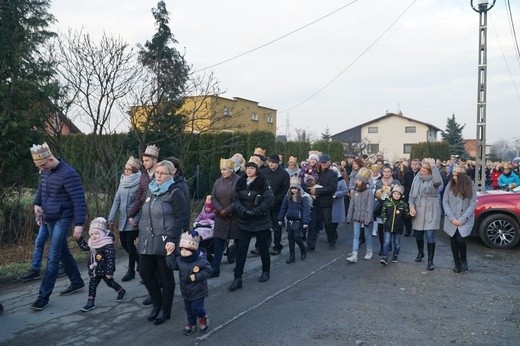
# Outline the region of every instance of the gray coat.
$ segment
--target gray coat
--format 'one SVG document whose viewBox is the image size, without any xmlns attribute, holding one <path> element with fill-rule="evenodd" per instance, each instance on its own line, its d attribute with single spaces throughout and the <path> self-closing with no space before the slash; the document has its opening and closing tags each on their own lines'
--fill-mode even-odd
<svg viewBox="0 0 520 346">
<path fill-rule="evenodd" d="M 416 214 L 412 221 L 412 228 L 419 231 L 432 230 L 438 230 L 440 225 L 441 212 L 438 189 L 442 183 L 442 179 L 437 169 L 433 169 L 432 175 L 426 180 L 419 172 L 414 179 L 411 188 L 409 199 L 409 204 L 410 210 L 415 207 Z"/>
<path fill-rule="evenodd" d="M 345 207 L 344 198 L 348 191 L 347 185 L 344 179 L 339 179 L 337 185 L 337 189 L 333 196 L 332 219 L 332 223 L 341 223 L 346 221 L 345 214 Z"/>
<path fill-rule="evenodd" d="M 353 190 L 351 193 L 351 198 L 348 211 L 346 222 L 350 223 L 354 221 L 367 225 L 373 222 L 373 213 L 374 195 L 372 189 L 368 188 L 366 190 L 362 191 Z"/>
<path fill-rule="evenodd" d="M 128 220 L 128 213 L 132 207 L 137 197 L 137 191 L 138 191 L 141 172 L 138 172 L 126 177 L 122 175 L 118 189 L 115 195 L 113 203 L 107 220 L 111 222 L 115 221 L 116 216 L 119 212 L 118 224 L 117 227 L 119 231 L 127 231 L 138 230 L 137 226 L 134 227 Z M 136 219 L 136 223 L 138 223 L 138 219 Z"/>
<path fill-rule="evenodd" d="M 459 232 L 462 237 L 466 237 L 470 235 L 475 221 L 475 211 L 477 200 L 477 191 L 474 183 L 472 186 L 472 196 L 469 198 L 464 198 L 461 196 L 454 195 L 451 190 L 451 180 L 446 187 L 443 199 L 443 205 L 445 213 L 444 226 L 444 231 L 451 237 L 453 236 L 458 228 Z M 464 224 L 458 227 L 450 222 L 455 219 L 457 219 Z"/>
</svg>

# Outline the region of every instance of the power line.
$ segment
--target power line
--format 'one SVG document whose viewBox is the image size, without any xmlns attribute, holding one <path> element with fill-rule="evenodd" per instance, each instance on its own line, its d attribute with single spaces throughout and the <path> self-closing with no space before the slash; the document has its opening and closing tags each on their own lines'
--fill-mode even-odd
<svg viewBox="0 0 520 346">
<path fill-rule="evenodd" d="M 516 34 L 515 26 L 514 25 L 512 13 L 511 9 L 510 2 L 509 0 L 505 0 L 509 14 L 510 26 L 512 33 L 516 49 L 516 53 L 517 61 L 519 64 L 520 67 L 520 51 Z"/>
<path fill-rule="evenodd" d="M 359 0 L 354 0 L 349 3 L 309 23 L 292 31 L 277 38 L 261 45 L 257 47 L 232 57 L 220 62 L 195 71 L 194 73 L 200 72 L 206 70 L 223 64 L 243 56 L 253 52 L 269 45 L 291 35 L 320 21 L 332 15 L 349 6 L 358 1 Z"/>
<path fill-rule="evenodd" d="M 330 81 L 310 96 L 301 102 L 290 108 L 286 109 L 280 112 L 286 112 L 294 109 L 305 103 L 320 93 L 329 86 L 335 81 L 342 75 L 363 56 L 388 32 L 410 8 L 414 5 L 417 0 L 413 0 L 401 14 L 395 19 L 393 23 L 388 27 L 359 55 L 348 65 Z"/>
</svg>

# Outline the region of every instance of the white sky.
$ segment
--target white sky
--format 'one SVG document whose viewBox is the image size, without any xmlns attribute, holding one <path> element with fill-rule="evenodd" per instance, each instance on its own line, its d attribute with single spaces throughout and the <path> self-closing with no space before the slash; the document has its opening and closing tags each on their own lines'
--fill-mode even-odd
<svg viewBox="0 0 520 346">
<path fill-rule="evenodd" d="M 278 110 L 278 134 L 286 134 L 286 118 L 290 119 L 291 136 L 295 129 L 304 129 L 318 137 L 328 128 L 334 134 L 390 112 L 401 112 L 406 116 L 444 128 L 448 117 L 454 113 L 458 124 L 466 124 L 463 134 L 465 138 L 475 138 L 477 113 L 478 13 L 473 11 L 468 0 L 418 0 L 377 43 L 368 49 L 414 0 L 359 0 L 340 11 L 298 32 L 254 52 L 212 68 L 227 98 L 240 97 L 258 101 L 260 105 Z M 347 4 L 353 0 L 268 0 L 258 1 L 236 0 L 165 0 L 170 16 L 170 27 L 178 43 L 177 47 L 195 71 L 223 61 L 269 42 L 303 26 Z M 503 139 L 519 138 L 520 106 L 520 59 L 517 55 L 504 0 L 497 0 L 496 6 L 488 12 L 487 144 Z M 157 6 L 157 1 L 131 0 L 53 0 L 50 11 L 59 22 L 55 29 L 64 32 L 69 28 L 81 28 L 98 38 L 103 31 L 120 36 L 130 44 L 145 43 L 155 32 L 151 8 Z M 510 0 L 517 36 L 520 41 L 520 1 Z M 302 103 L 328 84 L 345 69 L 344 73 L 317 95 Z"/>
</svg>

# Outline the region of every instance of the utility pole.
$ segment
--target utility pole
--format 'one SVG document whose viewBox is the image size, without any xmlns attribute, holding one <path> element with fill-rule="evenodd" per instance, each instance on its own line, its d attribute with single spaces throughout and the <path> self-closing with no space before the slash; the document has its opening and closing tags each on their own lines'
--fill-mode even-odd
<svg viewBox="0 0 520 346">
<path fill-rule="evenodd" d="M 473 10 L 479 13 L 479 38 L 478 61 L 478 80 L 477 103 L 477 122 L 476 145 L 476 157 L 475 182 L 479 191 L 485 190 L 486 174 L 486 96 L 487 74 L 487 13 L 495 4 L 496 0 L 493 0 L 492 5 L 488 7 L 489 0 L 477 0 L 478 7 L 475 8 L 473 0 L 470 0 Z"/>
</svg>

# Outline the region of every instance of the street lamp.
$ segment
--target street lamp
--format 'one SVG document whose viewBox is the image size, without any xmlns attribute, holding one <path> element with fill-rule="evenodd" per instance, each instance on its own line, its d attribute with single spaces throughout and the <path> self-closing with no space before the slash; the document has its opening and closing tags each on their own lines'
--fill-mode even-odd
<svg viewBox="0 0 520 346">
<path fill-rule="evenodd" d="M 486 163 L 486 95 L 487 73 L 487 13 L 495 4 L 496 0 L 488 7 L 490 1 L 486 0 L 477 0 L 477 9 L 474 5 L 474 1 L 470 0 L 473 10 L 479 13 L 479 42 L 478 65 L 478 80 L 477 103 L 477 123 L 476 146 L 476 156 L 475 179 L 476 184 L 479 191 L 485 190 L 486 174 L 485 175 Z"/>
</svg>

